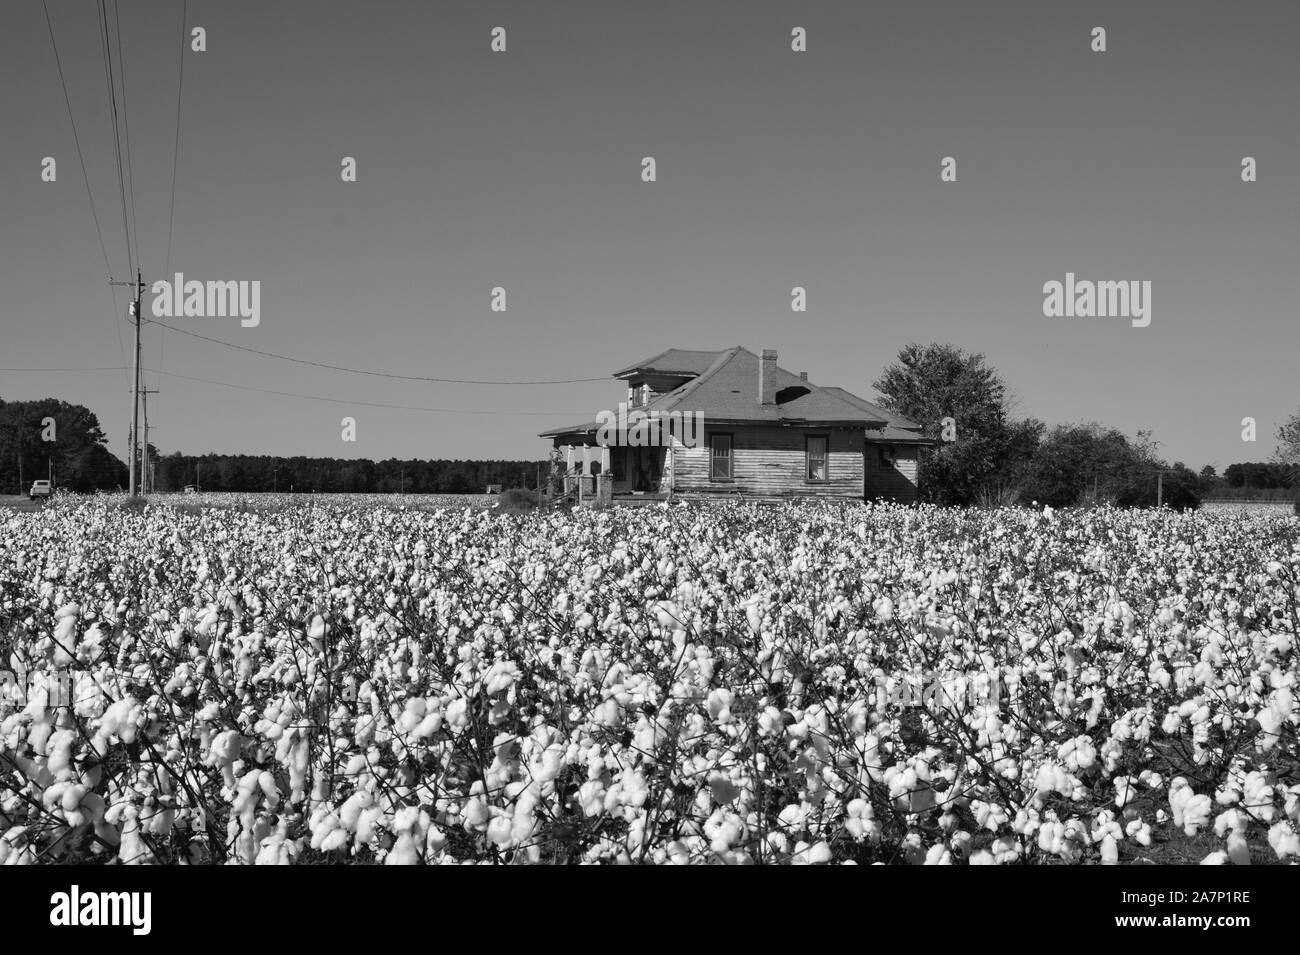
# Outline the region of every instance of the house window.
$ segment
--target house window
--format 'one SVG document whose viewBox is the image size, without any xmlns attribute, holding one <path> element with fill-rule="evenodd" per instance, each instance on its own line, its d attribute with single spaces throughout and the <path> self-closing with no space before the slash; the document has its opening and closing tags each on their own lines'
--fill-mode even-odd
<svg viewBox="0 0 1300 955">
<path fill-rule="evenodd" d="M 823 482 L 828 480 L 828 436 L 807 436 L 806 441 L 806 479 L 811 482 Z"/>
<path fill-rule="evenodd" d="M 733 436 L 729 434 L 714 434 L 710 436 L 711 464 L 710 477 L 715 480 L 733 480 Z"/>
<path fill-rule="evenodd" d="M 880 469 L 885 470 L 893 468 L 895 463 L 895 450 L 892 446 L 882 445 L 878 445 L 879 465 Z"/>
</svg>

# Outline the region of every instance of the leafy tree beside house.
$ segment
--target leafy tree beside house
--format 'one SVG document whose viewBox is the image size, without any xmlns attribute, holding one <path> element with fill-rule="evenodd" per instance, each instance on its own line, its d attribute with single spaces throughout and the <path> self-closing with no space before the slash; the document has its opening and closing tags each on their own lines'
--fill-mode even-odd
<svg viewBox="0 0 1300 955">
<path fill-rule="evenodd" d="M 1296 488 L 1294 507 L 1296 514 L 1300 516 L 1300 410 L 1296 410 L 1277 430 L 1277 446 L 1274 453 L 1274 462 L 1286 468 L 1291 481 L 1290 486 Z"/>
<path fill-rule="evenodd" d="M 1000 374 L 980 355 L 949 344 L 907 345 L 873 385 L 886 408 L 922 424 L 925 436 L 941 440 L 938 446 L 921 452 L 919 483 L 922 498 L 935 503 L 968 505 L 990 496 L 1004 500 L 1012 496 L 1022 481 L 1026 467 L 1044 431 L 1044 424 L 1033 419 L 1014 421 L 1010 415 L 1007 388 Z M 953 420 L 956 440 L 945 440 L 944 418 Z"/>
</svg>

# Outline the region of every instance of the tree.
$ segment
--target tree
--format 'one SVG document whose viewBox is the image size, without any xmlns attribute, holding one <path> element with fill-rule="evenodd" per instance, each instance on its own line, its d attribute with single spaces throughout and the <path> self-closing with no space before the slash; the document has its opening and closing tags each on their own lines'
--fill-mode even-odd
<svg viewBox="0 0 1300 955">
<path fill-rule="evenodd" d="M 57 486 L 79 491 L 116 488 L 125 482 L 126 465 L 110 454 L 106 447 L 107 440 L 94 413 L 85 407 L 50 398 L 32 401 L 0 402 L 0 487 L 24 494 L 33 479 L 44 478 L 52 471 Z M 47 434 L 52 434 L 54 440 L 43 440 Z"/>
<path fill-rule="evenodd" d="M 1300 488 L 1300 409 L 1289 417 L 1277 430 L 1277 445 L 1273 457 L 1274 462 L 1287 470 L 1290 480 L 1289 486 Z M 1296 499 L 1297 513 L 1300 513 L 1300 494 Z"/>
<path fill-rule="evenodd" d="M 1092 423 L 1056 426 L 1039 445 L 1028 470 L 1024 497 L 1045 505 L 1060 507 L 1083 503 L 1111 503 L 1121 506 L 1154 506 L 1160 496 L 1159 486 L 1163 481 L 1163 503 L 1178 510 L 1198 507 L 1197 476 L 1180 462 L 1171 467 L 1156 456 L 1157 444 L 1149 431 L 1140 432 L 1132 442 L 1119 430 Z"/>
<path fill-rule="evenodd" d="M 938 503 L 971 504 L 987 492 L 1003 495 L 1021 482 L 1025 466 L 1046 427 L 1036 420 L 1011 421 L 1007 389 L 999 373 L 987 364 L 985 357 L 949 344 L 907 345 L 873 385 L 887 409 L 918 422 L 926 436 L 942 441 L 938 446 L 922 451 L 918 477 L 924 499 Z M 951 418 L 956 440 L 944 441 L 944 418 Z"/>
</svg>

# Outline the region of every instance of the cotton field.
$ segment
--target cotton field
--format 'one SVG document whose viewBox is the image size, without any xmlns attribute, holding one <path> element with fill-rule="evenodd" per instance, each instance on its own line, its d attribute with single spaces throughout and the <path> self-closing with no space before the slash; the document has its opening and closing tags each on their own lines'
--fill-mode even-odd
<svg viewBox="0 0 1300 955">
<path fill-rule="evenodd" d="M 1194 861 L 1237 864 L 1300 860 L 1300 763 L 1297 752 L 1297 631 L 1300 627 L 1300 519 L 1287 515 L 1129 511 L 950 510 L 858 505 L 682 504 L 515 515 L 460 507 L 421 510 L 373 501 L 278 502 L 276 506 L 122 507 L 107 499 L 68 499 L 0 521 L 0 778 L 0 863 L 455 863 L 978 864 Z"/>
</svg>

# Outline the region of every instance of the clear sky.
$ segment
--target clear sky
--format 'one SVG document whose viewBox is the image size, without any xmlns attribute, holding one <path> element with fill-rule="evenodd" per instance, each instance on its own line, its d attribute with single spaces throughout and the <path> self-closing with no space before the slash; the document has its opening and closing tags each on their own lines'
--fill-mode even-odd
<svg viewBox="0 0 1300 955">
<path fill-rule="evenodd" d="M 862 394 L 904 343 L 943 340 L 984 352 L 1016 392 L 1020 411 L 1051 423 L 1095 419 L 1129 432 L 1152 428 L 1165 456 L 1195 466 L 1267 459 L 1277 424 L 1299 407 L 1297 284 L 1300 267 L 1300 8 L 1294 0 L 1098 2 L 666 2 L 191 1 L 187 25 L 207 29 L 207 52 L 186 52 L 170 270 L 201 280 L 261 281 L 261 324 L 251 329 L 228 317 L 167 321 L 248 348 L 405 375 L 518 380 L 597 377 L 666 348 L 777 348 L 782 366 Z M 381 457 L 542 458 L 539 430 L 589 419 L 622 398 L 617 381 L 518 387 L 401 382 L 290 364 L 145 326 L 147 377 L 153 442 L 163 450 Z M 40 1 L 15 0 L 0 10 L 0 366 L 83 368 L 126 364 L 131 336 L 121 289 L 114 309 Z M 138 244 L 146 282 L 165 277 L 180 48 L 180 1 L 119 3 Z M 127 257 L 95 0 L 48 0 L 113 278 L 126 278 Z M 0 372 L 0 397 L 56 397 L 91 406 L 123 456 L 129 412 L 128 375 L 122 371 Z M 1087 279 L 1152 281 L 1152 324 L 1134 329 L 1126 319 L 1053 319 L 1043 316 L 1043 285 L 1070 272 Z M 243 390 L 174 376 L 340 400 L 336 403 Z M 807 287 L 808 312 L 790 312 L 790 289 Z M 1241 182 L 1241 157 L 1256 157 L 1259 181 Z M 807 28 L 808 52 L 790 51 L 792 27 Z M 342 157 L 357 158 L 358 182 L 340 181 Z M 342 416 L 357 418 L 357 443 L 341 442 Z M 940 182 L 942 157 L 957 158 L 957 182 Z M 382 409 L 361 402 L 453 409 L 456 413 Z M 658 182 L 640 181 L 643 156 L 656 157 Z M 1092 27 L 1107 27 L 1107 52 L 1090 50 Z M 494 26 L 507 28 L 507 52 L 489 50 Z M 506 288 L 508 311 L 490 311 L 492 287 Z M 1258 443 L 1241 442 L 1245 416 L 1258 420 Z M 44 156 L 57 158 L 57 182 L 40 181 Z"/>
</svg>

